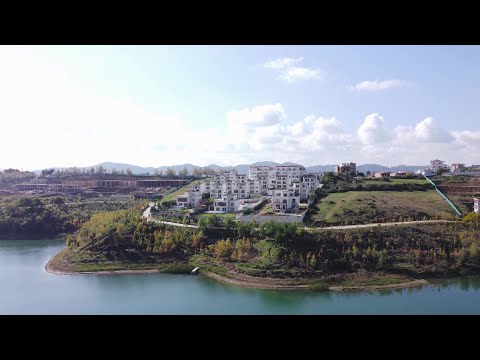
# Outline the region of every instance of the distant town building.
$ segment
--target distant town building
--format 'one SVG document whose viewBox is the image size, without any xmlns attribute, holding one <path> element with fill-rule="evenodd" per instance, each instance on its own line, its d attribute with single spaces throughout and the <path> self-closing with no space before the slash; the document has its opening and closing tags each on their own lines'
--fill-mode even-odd
<svg viewBox="0 0 480 360">
<path fill-rule="evenodd" d="M 453 172 L 458 171 L 463 168 L 465 168 L 465 164 L 459 163 L 452 163 L 450 166 L 450 171 Z"/>
<path fill-rule="evenodd" d="M 398 171 L 400 172 L 394 172 L 390 173 L 390 177 L 394 177 L 401 178 L 406 177 L 406 172 Z"/>
<path fill-rule="evenodd" d="M 374 175 L 375 178 L 386 178 L 390 177 L 390 173 L 388 172 L 376 172 Z"/>
<path fill-rule="evenodd" d="M 356 163 L 342 163 L 337 165 L 336 164 L 335 171 L 337 173 L 352 173 L 356 174 Z"/>
<path fill-rule="evenodd" d="M 475 213 L 479 213 L 480 211 L 480 200 L 479 198 L 475 198 L 473 199 L 474 201 L 474 211 Z"/>
<path fill-rule="evenodd" d="M 436 159 L 430 161 L 430 169 L 436 172 L 437 172 L 440 170 L 448 169 L 447 168 L 447 166 L 444 161 Z"/>
</svg>

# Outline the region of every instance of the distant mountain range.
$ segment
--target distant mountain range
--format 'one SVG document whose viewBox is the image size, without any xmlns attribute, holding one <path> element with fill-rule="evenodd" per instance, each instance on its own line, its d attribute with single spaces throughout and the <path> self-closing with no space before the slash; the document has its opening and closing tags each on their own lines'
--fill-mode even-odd
<svg viewBox="0 0 480 360">
<path fill-rule="evenodd" d="M 250 165 L 263 166 L 288 165 L 296 165 L 290 162 L 280 163 L 269 161 L 264 161 L 262 162 L 256 162 L 252 164 L 242 164 L 234 166 L 221 166 L 214 164 L 202 167 L 191 164 L 185 164 L 169 166 L 151 167 L 143 167 L 135 165 L 121 163 L 105 162 L 95 165 L 93 167 L 97 167 L 101 166 L 109 172 L 113 169 L 120 171 L 130 169 L 133 174 L 154 174 L 156 170 L 166 172 L 167 168 L 172 168 L 177 172 L 185 168 L 191 173 L 196 168 L 210 168 L 215 170 L 222 169 L 228 170 L 233 168 L 237 170 L 239 174 L 248 174 Z M 401 165 L 390 167 L 377 164 L 365 164 L 363 165 L 358 165 L 357 170 L 361 172 L 386 172 L 409 171 L 414 171 L 418 169 L 423 169 L 425 165 L 416 166 L 406 165 Z M 306 172 L 309 173 L 318 172 L 335 171 L 335 165 L 316 165 L 314 166 L 306 167 Z M 81 169 L 85 168 L 90 169 L 93 166 L 86 166 L 88 167 L 78 167 Z M 42 170 L 34 170 L 35 173 L 40 174 Z M 54 168 L 57 169 L 66 169 L 64 168 Z"/>
</svg>

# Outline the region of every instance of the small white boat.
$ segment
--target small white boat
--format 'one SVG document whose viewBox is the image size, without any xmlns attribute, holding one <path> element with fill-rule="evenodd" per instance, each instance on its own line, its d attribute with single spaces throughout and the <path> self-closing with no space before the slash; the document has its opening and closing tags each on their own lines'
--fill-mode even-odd
<svg viewBox="0 0 480 360">
<path fill-rule="evenodd" d="M 191 275 L 197 275 L 199 273 L 199 269 L 201 268 L 197 267 L 195 268 L 191 271 Z"/>
</svg>

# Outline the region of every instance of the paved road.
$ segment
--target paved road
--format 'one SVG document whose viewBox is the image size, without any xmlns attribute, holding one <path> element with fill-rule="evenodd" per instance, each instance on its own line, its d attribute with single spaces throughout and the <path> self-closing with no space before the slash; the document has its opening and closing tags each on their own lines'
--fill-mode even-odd
<svg viewBox="0 0 480 360">
<path fill-rule="evenodd" d="M 445 220 L 421 220 L 419 221 L 396 222 L 380 223 L 376 223 L 353 225 L 336 226 L 326 227 L 305 227 L 306 231 L 325 230 L 353 229 L 358 228 L 365 228 L 381 226 L 409 225 L 421 224 L 430 223 L 451 223 L 459 221 Z M 195 225 L 185 225 L 181 223 L 177 223 L 158 220 L 153 219 L 151 215 L 151 209 L 155 204 L 150 202 L 148 208 L 144 211 L 143 216 L 145 218 L 149 221 L 153 221 L 162 224 L 176 226 L 192 228 L 199 228 Z"/>
<path fill-rule="evenodd" d="M 142 217 L 146 218 L 148 222 L 149 221 L 156 222 L 156 223 L 174 226 L 184 227 L 191 228 L 198 228 L 198 226 L 194 225 L 190 225 L 179 223 L 164 221 L 153 219 L 152 215 L 151 214 L 151 209 L 154 205 L 154 203 L 150 202 L 148 207 L 147 208 L 143 213 Z"/>
<path fill-rule="evenodd" d="M 380 226 L 385 226 L 404 225 L 413 224 L 413 225 L 417 224 L 428 223 L 440 223 L 457 222 L 459 221 L 445 220 L 422 220 L 420 221 L 395 222 L 381 223 L 373 223 L 367 224 L 351 225 L 337 226 L 325 227 L 305 228 L 308 230 L 319 230 L 317 229 L 325 230 L 348 229 L 360 228 L 364 228 Z"/>
</svg>

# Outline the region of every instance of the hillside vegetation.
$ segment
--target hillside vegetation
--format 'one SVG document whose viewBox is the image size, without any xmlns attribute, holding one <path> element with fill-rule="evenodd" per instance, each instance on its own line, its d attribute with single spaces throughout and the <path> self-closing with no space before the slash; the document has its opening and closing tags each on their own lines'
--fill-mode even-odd
<svg viewBox="0 0 480 360">
<path fill-rule="evenodd" d="M 22 235 L 39 236 L 54 236 L 62 234 L 71 233 L 79 229 L 82 224 L 89 220 L 91 215 L 98 212 L 129 208 L 135 203 L 133 202 L 127 202 L 105 201 L 98 200 L 94 201 L 85 201 L 57 196 L 49 197 L 27 196 L 13 196 L 11 197 L 0 198 L 0 237 L 17 237 Z"/>
<path fill-rule="evenodd" d="M 212 216 L 204 219 L 199 229 L 172 227 L 150 223 L 140 217 L 141 208 L 93 215 L 77 234 L 69 237 L 68 248 L 53 260 L 53 264 L 59 269 L 75 271 L 96 271 L 116 269 L 164 269 L 167 265 L 179 271 L 190 268 L 179 264 L 186 264 L 225 274 L 234 272 L 261 277 L 343 279 L 344 275 L 360 271 L 393 273 L 413 276 L 475 273 L 480 263 L 479 217 L 473 215 L 462 222 L 348 230 L 330 230 L 320 229 L 308 231 L 294 223 L 279 223 L 269 222 L 258 226 L 252 223 L 238 223 L 228 220 L 221 228 L 219 220 Z"/>
</svg>

